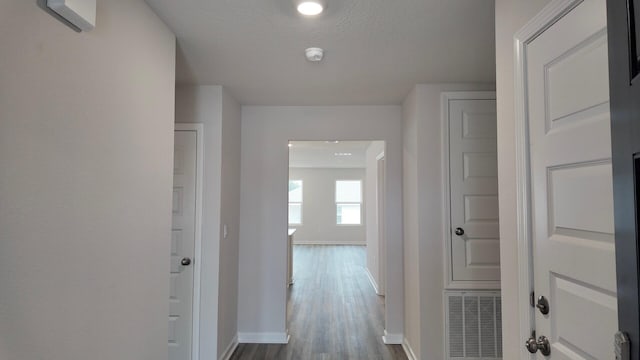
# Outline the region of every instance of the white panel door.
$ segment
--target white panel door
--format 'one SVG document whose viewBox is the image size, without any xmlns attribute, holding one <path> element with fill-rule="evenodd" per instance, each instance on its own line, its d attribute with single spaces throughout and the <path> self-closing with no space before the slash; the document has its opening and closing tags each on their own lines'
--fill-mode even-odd
<svg viewBox="0 0 640 360">
<path fill-rule="evenodd" d="M 192 355 L 192 334 L 193 318 L 192 320 L 194 279 L 193 263 L 195 243 L 196 175 L 196 131 L 175 131 L 174 161 L 173 209 L 170 266 L 170 303 L 168 344 L 169 348 L 169 360 L 190 360 Z"/>
<path fill-rule="evenodd" d="M 449 100 L 449 133 L 451 225 L 451 261 L 453 281 L 500 281 L 498 202 L 497 156 L 496 101 L 492 99 L 475 99 L 473 100 Z"/>
<path fill-rule="evenodd" d="M 617 313 L 612 184 L 609 101 L 608 90 L 608 65 L 605 0 L 585 0 L 531 42 L 526 50 L 529 140 L 531 165 L 532 229 L 535 294 L 547 298 L 549 305 L 548 316 L 536 311 L 535 324 L 538 336 L 543 335 L 549 339 L 552 359 L 613 359 L 613 337 L 617 330 Z M 539 351 L 536 358 L 545 359 Z"/>
</svg>

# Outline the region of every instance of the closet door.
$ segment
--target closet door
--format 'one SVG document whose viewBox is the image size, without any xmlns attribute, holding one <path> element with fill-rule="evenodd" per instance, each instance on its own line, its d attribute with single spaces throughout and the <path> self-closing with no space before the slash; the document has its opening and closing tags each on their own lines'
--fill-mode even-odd
<svg viewBox="0 0 640 360">
<path fill-rule="evenodd" d="M 498 210 L 497 151 L 496 104 L 494 93 L 484 93 L 486 98 L 478 98 L 472 93 L 466 98 L 449 98 L 446 104 L 448 116 L 450 207 L 450 287 L 477 288 L 499 288 L 500 272 L 500 252 Z"/>
</svg>

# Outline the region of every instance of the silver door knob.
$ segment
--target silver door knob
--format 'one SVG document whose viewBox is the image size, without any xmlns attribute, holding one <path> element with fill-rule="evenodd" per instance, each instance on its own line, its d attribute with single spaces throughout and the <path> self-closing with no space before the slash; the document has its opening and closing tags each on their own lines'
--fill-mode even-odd
<svg viewBox="0 0 640 360">
<path fill-rule="evenodd" d="M 191 261 L 192 262 L 190 258 L 186 257 L 181 259 L 181 265 L 183 266 L 187 266 L 191 265 Z"/>
<path fill-rule="evenodd" d="M 549 356 L 551 352 L 551 349 L 549 341 L 545 336 L 540 336 L 537 341 L 534 337 L 529 338 L 525 343 L 525 347 L 529 352 L 533 354 L 538 351 L 545 356 Z"/>
<path fill-rule="evenodd" d="M 459 227 L 455 229 L 455 233 L 457 236 L 461 236 L 465 234 L 464 229 L 463 229 Z"/>
<path fill-rule="evenodd" d="M 535 338 L 536 337 L 530 337 L 525 343 L 525 347 L 530 353 L 535 354 L 538 350 L 537 342 Z"/>
</svg>

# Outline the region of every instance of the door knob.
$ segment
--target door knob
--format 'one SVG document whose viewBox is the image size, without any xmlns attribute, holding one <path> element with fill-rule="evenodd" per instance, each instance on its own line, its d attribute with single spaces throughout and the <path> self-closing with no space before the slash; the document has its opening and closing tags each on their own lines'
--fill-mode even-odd
<svg viewBox="0 0 640 360">
<path fill-rule="evenodd" d="M 181 265 L 183 266 L 187 266 L 191 265 L 191 261 L 192 262 L 190 258 L 186 257 L 181 259 Z"/>
<path fill-rule="evenodd" d="M 543 296 L 540 296 L 538 299 L 536 306 L 543 315 L 547 315 L 548 314 L 550 309 L 548 300 Z"/>
<path fill-rule="evenodd" d="M 551 349 L 549 341 L 545 336 L 540 336 L 537 341 L 534 336 L 530 337 L 525 343 L 525 347 L 529 352 L 533 354 L 538 351 L 545 356 L 549 356 L 551 352 Z"/>
<path fill-rule="evenodd" d="M 455 229 L 455 233 L 457 236 L 461 236 L 465 234 L 464 229 L 463 229 L 459 227 Z"/>
<path fill-rule="evenodd" d="M 536 337 L 530 337 L 525 343 L 525 347 L 530 353 L 535 354 L 538 350 L 537 342 L 535 338 Z"/>
</svg>

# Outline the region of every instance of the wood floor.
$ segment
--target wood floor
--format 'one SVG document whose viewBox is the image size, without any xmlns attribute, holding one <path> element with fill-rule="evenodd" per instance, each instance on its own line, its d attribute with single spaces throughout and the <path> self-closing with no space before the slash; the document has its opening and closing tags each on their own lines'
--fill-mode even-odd
<svg viewBox="0 0 640 360">
<path fill-rule="evenodd" d="M 290 341 L 287 345 L 240 344 L 230 359 L 281 359 L 324 360 L 367 359 L 394 360 L 408 359 L 400 345 L 385 345 L 381 340 L 384 330 L 383 316 L 384 298 L 377 296 L 367 277 L 365 268 L 366 256 L 366 248 L 361 246 L 331 246 L 297 245 L 294 248 L 294 276 L 295 284 L 289 288 L 289 301 L 288 306 Z"/>
</svg>

